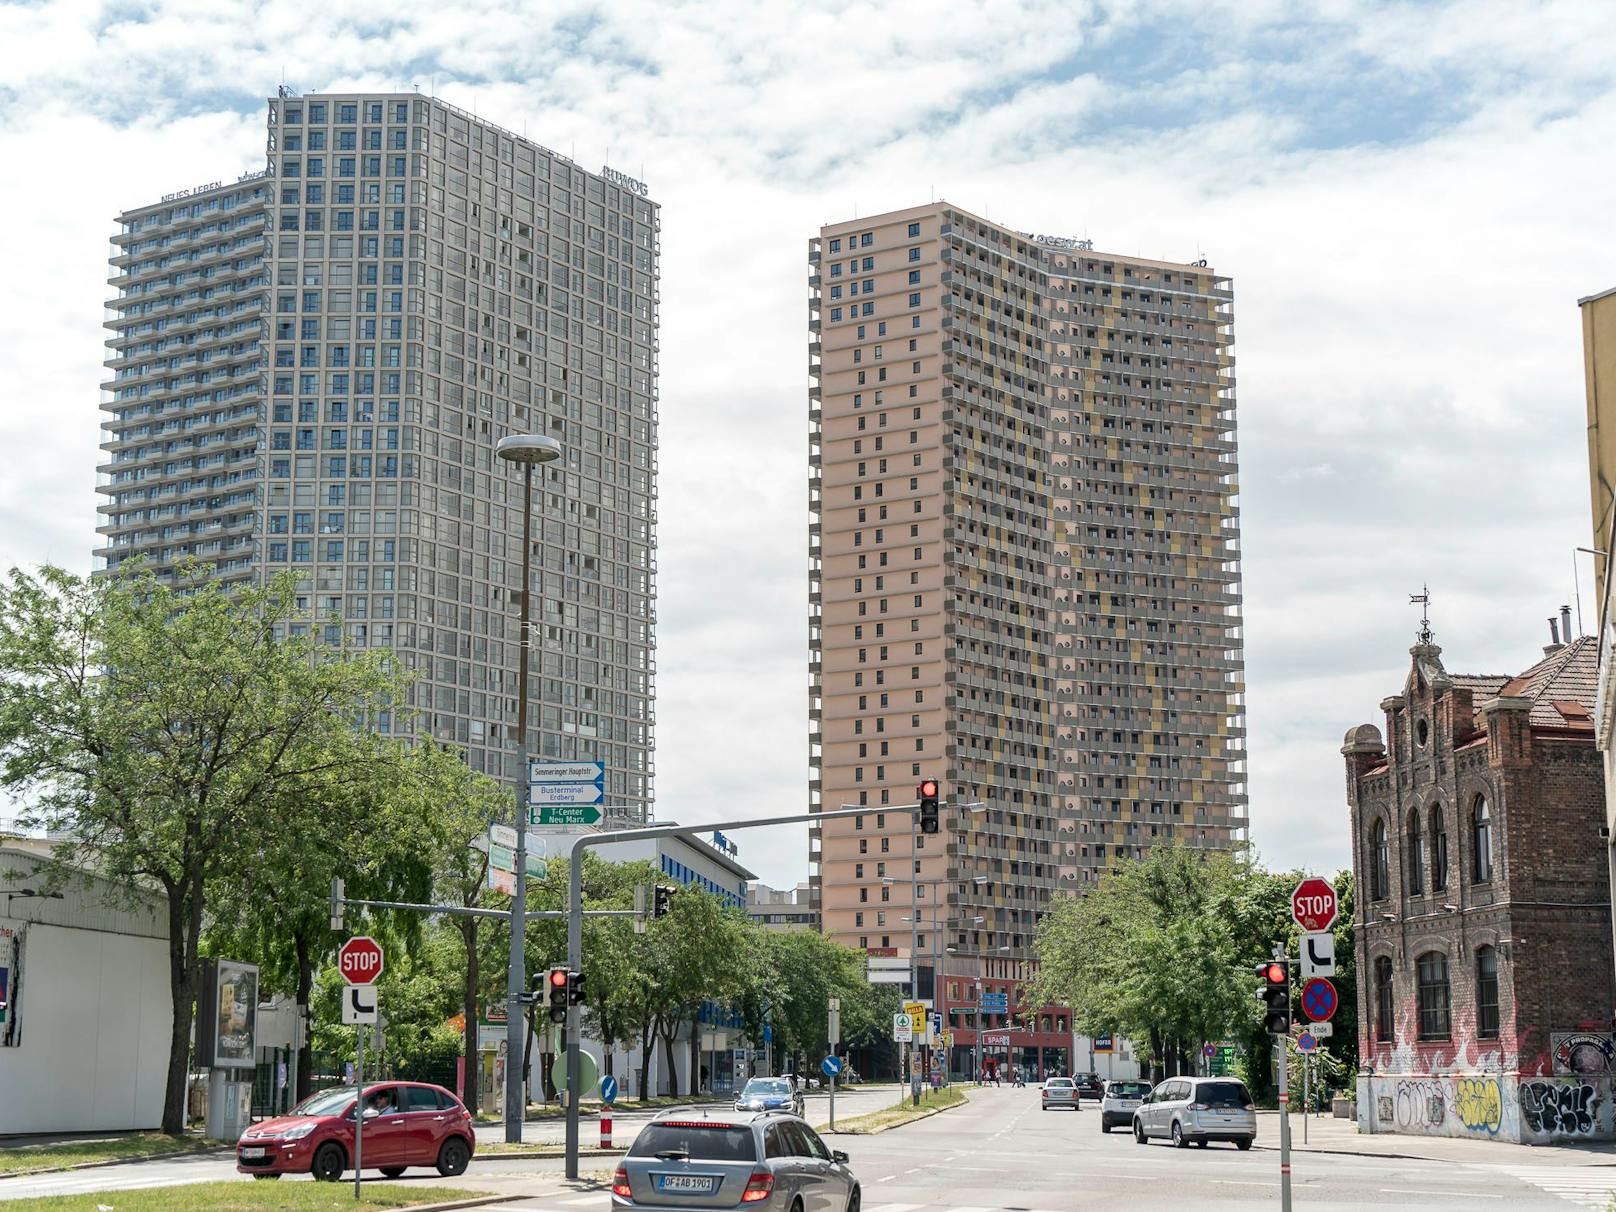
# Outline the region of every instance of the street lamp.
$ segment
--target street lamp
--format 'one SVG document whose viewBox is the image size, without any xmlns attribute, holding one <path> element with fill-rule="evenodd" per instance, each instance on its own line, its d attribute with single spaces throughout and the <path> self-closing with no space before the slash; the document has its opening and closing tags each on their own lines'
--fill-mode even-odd
<svg viewBox="0 0 1616 1212">
<path fill-rule="evenodd" d="M 528 808 L 529 764 L 527 717 L 530 652 L 530 591 L 532 480 L 534 467 L 555 461 L 562 456 L 561 444 L 551 437 L 533 434 L 508 435 L 495 443 L 496 456 L 523 468 L 522 536 L 519 658 L 517 696 L 518 764 L 515 822 L 515 888 L 512 906 L 507 995 L 507 1045 L 505 1101 L 505 1142 L 520 1144 L 525 1116 L 525 1093 L 522 1074 L 524 1016 L 521 1001 L 525 983 L 526 863 L 526 836 Z M 475 1024 L 467 1024 L 467 1031 L 475 1031 Z"/>
</svg>

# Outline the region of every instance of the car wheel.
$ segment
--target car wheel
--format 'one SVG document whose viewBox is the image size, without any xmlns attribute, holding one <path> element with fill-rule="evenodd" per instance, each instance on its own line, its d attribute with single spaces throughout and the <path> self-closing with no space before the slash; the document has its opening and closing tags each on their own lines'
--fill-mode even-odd
<svg viewBox="0 0 1616 1212">
<path fill-rule="evenodd" d="M 1240 1138 L 1235 1142 L 1239 1150 L 1243 1151 L 1247 1151 L 1251 1149 L 1254 1142 L 1254 1138 Z"/>
<path fill-rule="evenodd" d="M 1189 1147 L 1189 1139 L 1182 1133 L 1181 1125 L 1175 1120 L 1171 1127 L 1171 1138 L 1174 1146 L 1181 1149 Z"/>
<path fill-rule="evenodd" d="M 1103 1134 L 1110 1134 L 1112 1126 L 1109 1121 L 1102 1119 L 1101 1129 Z"/>
<path fill-rule="evenodd" d="M 441 1146 L 436 1167 L 440 1175 L 447 1177 L 457 1176 L 465 1172 L 470 1160 L 470 1151 L 465 1141 L 457 1137 L 447 1141 Z"/>
<path fill-rule="evenodd" d="M 851 1194 L 846 1208 L 846 1212 L 860 1212 L 861 1202 L 861 1193 L 856 1187 Z"/>
<path fill-rule="evenodd" d="M 1205 1139 L 1200 1139 L 1194 1142 L 1198 1148 L 1207 1148 L 1209 1144 L 1209 1141 Z"/>
<path fill-rule="evenodd" d="M 312 1160 L 311 1171 L 316 1181 L 334 1182 L 340 1179 L 345 1168 L 346 1160 L 343 1149 L 335 1143 L 327 1143 L 317 1150 Z"/>
<path fill-rule="evenodd" d="M 1142 1124 L 1139 1120 L 1135 1119 L 1133 1126 L 1133 1132 L 1136 1143 L 1140 1145 L 1144 1145 L 1149 1143 Z"/>
<path fill-rule="evenodd" d="M 406 1167 L 402 1166 L 381 1167 L 381 1173 L 388 1178 L 396 1178 L 405 1172 Z"/>
</svg>

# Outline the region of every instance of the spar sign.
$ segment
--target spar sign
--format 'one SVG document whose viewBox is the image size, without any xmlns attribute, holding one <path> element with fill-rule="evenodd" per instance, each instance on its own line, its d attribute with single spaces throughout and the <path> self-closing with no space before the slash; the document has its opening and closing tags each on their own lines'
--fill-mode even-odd
<svg viewBox="0 0 1616 1212">
<path fill-rule="evenodd" d="M 1292 902 L 1293 919 L 1303 931 L 1316 932 L 1328 930 L 1337 916 L 1338 903 L 1335 891 L 1327 881 L 1317 877 L 1310 877 L 1303 880 L 1293 893 Z"/>
</svg>

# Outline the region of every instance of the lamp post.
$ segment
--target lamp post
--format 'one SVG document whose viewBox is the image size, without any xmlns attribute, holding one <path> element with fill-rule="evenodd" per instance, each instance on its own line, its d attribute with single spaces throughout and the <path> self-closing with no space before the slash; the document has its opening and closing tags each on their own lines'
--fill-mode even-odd
<svg viewBox="0 0 1616 1212">
<path fill-rule="evenodd" d="M 524 1019 L 521 1000 L 525 984 L 526 862 L 526 838 L 528 809 L 529 763 L 527 718 L 531 628 L 530 609 L 532 482 L 534 467 L 560 459 L 563 450 L 557 440 L 541 435 L 509 435 L 496 442 L 495 455 L 523 468 L 521 579 L 517 720 L 518 760 L 515 821 L 515 890 L 511 908 L 510 944 L 507 990 L 507 1043 L 505 1101 L 505 1142 L 521 1143 L 526 1103 L 522 1071 L 524 1051 Z"/>
</svg>

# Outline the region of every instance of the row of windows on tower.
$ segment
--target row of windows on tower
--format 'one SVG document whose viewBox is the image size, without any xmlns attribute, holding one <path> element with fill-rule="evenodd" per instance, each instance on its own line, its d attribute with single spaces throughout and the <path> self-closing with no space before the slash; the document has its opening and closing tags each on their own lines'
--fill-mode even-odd
<svg viewBox="0 0 1616 1212">
<path fill-rule="evenodd" d="M 1406 894 L 1412 896 L 1425 895 L 1428 863 L 1431 892 L 1446 891 L 1450 877 L 1449 839 L 1443 806 L 1439 803 L 1430 807 L 1428 830 L 1419 807 L 1409 812 L 1405 831 L 1403 857 L 1406 874 Z M 1473 800 L 1468 820 L 1470 873 L 1473 884 L 1489 883 L 1493 878 L 1494 862 L 1491 812 L 1486 797 L 1478 794 Z M 1390 895 L 1390 837 L 1385 819 L 1377 817 L 1371 827 L 1370 851 L 1371 900 L 1384 900 Z"/>
</svg>

